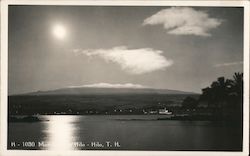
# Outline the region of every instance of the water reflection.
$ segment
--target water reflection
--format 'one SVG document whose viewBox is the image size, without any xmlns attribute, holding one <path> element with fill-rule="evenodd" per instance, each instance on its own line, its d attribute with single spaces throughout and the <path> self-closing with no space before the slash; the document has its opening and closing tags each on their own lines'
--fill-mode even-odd
<svg viewBox="0 0 250 156">
<path fill-rule="evenodd" d="M 57 150 L 57 153 L 65 152 L 65 150 L 82 150 L 91 149 L 98 150 L 102 149 L 127 150 L 200 150 L 240 151 L 242 146 L 242 132 L 239 127 L 231 126 L 224 126 L 219 123 L 214 123 L 203 121 L 194 121 L 148 120 L 119 120 L 123 118 L 127 119 L 142 118 L 142 116 L 84 116 L 58 115 L 46 116 L 39 116 L 43 122 L 34 122 L 30 123 L 20 122 L 21 123 L 13 122 L 8 124 L 8 149 L 15 149 L 28 150 L 32 149 Z M 92 141 L 103 143 L 107 141 L 113 142 L 118 141 L 121 147 L 117 148 L 113 147 L 97 148 L 89 146 L 84 147 L 80 146 L 74 146 L 73 143 L 83 142 L 90 145 Z M 36 147 L 24 146 L 11 146 L 10 142 L 22 143 L 27 141 L 36 142 Z M 47 146 L 43 146 L 43 141 Z"/>
<path fill-rule="evenodd" d="M 76 128 L 74 124 L 77 119 L 77 117 L 75 116 L 50 116 L 48 124 L 47 135 L 48 133 L 48 141 L 47 139 L 48 145 L 48 150 L 73 150 L 74 148 L 72 144 L 75 140 L 75 134 Z"/>
</svg>

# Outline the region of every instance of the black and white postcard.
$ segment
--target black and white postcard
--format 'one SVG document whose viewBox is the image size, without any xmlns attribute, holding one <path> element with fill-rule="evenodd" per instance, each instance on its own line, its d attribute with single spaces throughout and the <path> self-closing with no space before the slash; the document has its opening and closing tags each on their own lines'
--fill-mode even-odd
<svg viewBox="0 0 250 156">
<path fill-rule="evenodd" d="M 158 155 L 229 155 L 248 155 L 249 135 L 248 123 L 249 105 L 249 3 L 241 1 L 219 2 L 145 1 L 2 1 L 1 7 L 1 154 L 5 156 L 34 155 Z"/>
</svg>

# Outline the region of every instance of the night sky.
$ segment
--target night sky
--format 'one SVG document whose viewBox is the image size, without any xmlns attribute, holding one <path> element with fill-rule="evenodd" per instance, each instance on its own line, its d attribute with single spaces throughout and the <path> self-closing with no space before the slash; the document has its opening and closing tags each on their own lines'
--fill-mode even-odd
<svg viewBox="0 0 250 156">
<path fill-rule="evenodd" d="M 118 86 L 141 87 L 162 88 L 196 92 L 201 93 L 201 89 L 209 85 L 220 76 L 231 78 L 234 72 L 243 72 L 243 8 L 217 7 L 123 7 L 80 6 L 9 6 L 8 62 L 8 86 L 9 94 L 16 94 L 41 90 L 48 90 L 72 86 Z"/>
</svg>

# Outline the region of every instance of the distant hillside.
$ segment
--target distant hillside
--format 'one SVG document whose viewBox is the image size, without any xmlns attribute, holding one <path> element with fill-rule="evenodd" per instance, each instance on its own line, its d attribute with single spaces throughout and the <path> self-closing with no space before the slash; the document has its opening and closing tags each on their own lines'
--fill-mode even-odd
<svg viewBox="0 0 250 156">
<path fill-rule="evenodd" d="M 180 91 L 176 90 L 161 89 L 143 88 L 103 88 L 85 87 L 72 87 L 68 88 L 63 88 L 54 90 L 44 91 L 40 91 L 24 94 L 27 95 L 105 95 L 112 94 L 110 95 L 121 94 L 173 94 L 196 94 L 198 93 Z"/>
<path fill-rule="evenodd" d="M 160 108 L 181 106 L 182 101 L 188 96 L 197 97 L 198 94 L 187 92 L 172 90 L 163 89 L 141 88 L 118 88 L 76 87 L 69 87 L 54 90 L 33 92 L 31 93 L 15 95 L 8 97 L 9 114 L 59 114 L 81 114 L 85 115 L 92 114 L 144 114 L 143 110 L 159 109 Z M 116 110 L 123 110 L 120 112 L 116 112 Z"/>
</svg>

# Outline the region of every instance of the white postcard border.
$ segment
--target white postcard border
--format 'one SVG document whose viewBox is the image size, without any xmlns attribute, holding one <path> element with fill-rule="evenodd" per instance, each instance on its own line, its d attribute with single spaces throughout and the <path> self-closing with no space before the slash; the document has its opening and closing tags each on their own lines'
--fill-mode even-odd
<svg viewBox="0 0 250 156">
<path fill-rule="evenodd" d="M 74 156 L 81 155 L 103 155 L 107 156 L 118 155 L 122 156 L 129 155 L 147 156 L 148 155 L 152 156 L 171 155 L 175 156 L 184 155 L 189 155 L 198 156 L 203 155 L 208 156 L 212 155 L 225 156 L 235 156 L 248 155 L 249 149 L 249 16 L 249 1 L 179 1 L 158 1 L 147 1 L 143 0 L 131 1 L 120 1 L 122 0 L 116 1 L 106 1 L 102 0 L 86 1 L 85 0 L 81 1 L 64 1 L 56 0 L 52 1 L 30 0 L 3 0 L 1 3 L 1 86 L 1 97 L 0 95 L 1 102 L 0 110 L 1 124 L 0 147 L 1 151 L 0 155 L 7 156 L 25 156 L 46 155 L 50 156 L 55 155 L 59 156 L 66 155 L 70 155 Z M 244 7 L 244 91 L 243 122 L 243 152 L 214 152 L 206 151 L 202 152 L 198 151 L 105 151 L 101 150 L 89 151 L 50 151 L 36 150 L 38 151 L 30 150 L 7 150 L 7 100 L 8 68 L 8 24 L 8 5 L 91 5 L 98 6 L 96 5 L 108 6 L 106 5 L 113 6 L 206 6 L 217 7 Z"/>
</svg>

